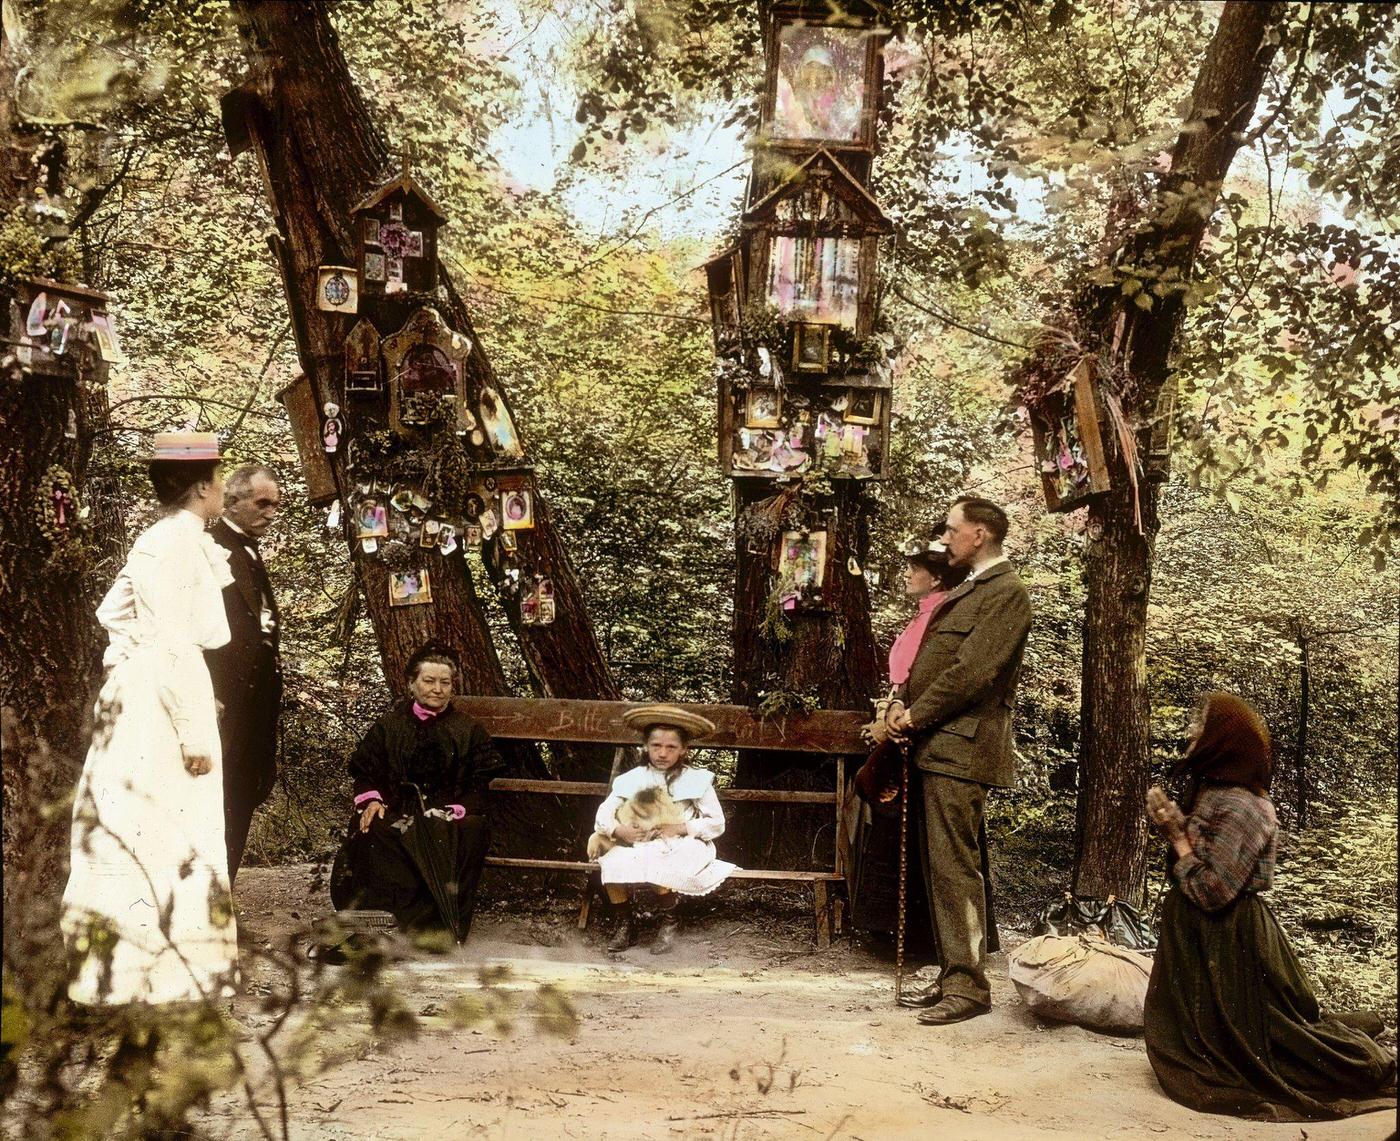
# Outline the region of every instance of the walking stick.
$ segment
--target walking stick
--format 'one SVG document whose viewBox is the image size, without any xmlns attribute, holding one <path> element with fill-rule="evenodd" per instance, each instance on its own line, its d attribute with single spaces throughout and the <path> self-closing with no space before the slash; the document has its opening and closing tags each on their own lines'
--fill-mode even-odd
<svg viewBox="0 0 1400 1141">
<path fill-rule="evenodd" d="M 901 762 L 901 799 L 899 845 L 898 901 L 896 951 L 896 1004 L 902 998 L 906 923 L 907 873 L 908 853 L 907 837 L 909 808 L 909 753 L 907 743 L 900 742 Z"/>
</svg>

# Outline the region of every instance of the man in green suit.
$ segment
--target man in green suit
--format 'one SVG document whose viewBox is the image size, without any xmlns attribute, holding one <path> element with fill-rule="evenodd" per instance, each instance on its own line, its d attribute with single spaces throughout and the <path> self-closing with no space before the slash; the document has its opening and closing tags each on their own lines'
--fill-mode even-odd
<svg viewBox="0 0 1400 1141">
<path fill-rule="evenodd" d="M 986 499 L 964 496 L 950 510 L 943 537 L 951 566 L 969 568 L 968 578 L 947 597 L 931 617 L 905 687 L 886 715 L 891 731 L 909 738 L 922 789 L 926 834 L 926 882 L 942 959 L 938 985 L 903 997 L 905 1005 L 926 1007 L 918 1021 L 932 1026 L 956 1023 L 989 1011 L 990 991 L 985 969 L 987 920 L 980 842 L 987 787 L 1010 787 L 1015 783 L 1011 725 L 1016 687 L 1031 621 L 1029 594 L 1001 550 L 1009 525 L 1003 509 Z"/>
</svg>

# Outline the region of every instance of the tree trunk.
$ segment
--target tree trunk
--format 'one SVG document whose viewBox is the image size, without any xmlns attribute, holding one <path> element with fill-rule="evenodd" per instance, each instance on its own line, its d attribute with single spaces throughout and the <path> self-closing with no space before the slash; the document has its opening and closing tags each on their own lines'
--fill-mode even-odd
<svg viewBox="0 0 1400 1141">
<path fill-rule="evenodd" d="M 1145 658 L 1147 608 L 1157 527 L 1157 482 L 1134 479 L 1120 447 L 1110 457 L 1112 489 L 1089 507 L 1081 721 L 1083 741 L 1074 886 L 1078 893 L 1141 901 L 1148 841 L 1142 809 L 1149 775 L 1150 707 Z M 1158 191 L 1155 216 L 1130 241 L 1118 266 L 1144 270 L 1154 284 L 1184 283 L 1231 162 L 1252 116 L 1277 45 L 1267 35 L 1280 16 L 1280 4 L 1232 1 L 1225 6 L 1195 84 L 1188 122 L 1175 147 L 1171 171 Z M 1183 310 L 1181 292 L 1165 288 L 1146 311 L 1121 294 L 1082 297 L 1081 311 L 1093 312 L 1101 343 L 1115 346 L 1132 382 L 1122 411 L 1137 433 L 1139 455 L 1150 447 L 1150 430 L 1141 428 L 1152 416 L 1169 373 L 1169 357 Z M 1185 208 L 1179 204 L 1181 194 L 1192 200 Z"/>
<path fill-rule="evenodd" d="M 815 696 L 822 709 L 867 709 L 881 678 L 870 622 L 870 600 L 865 578 L 848 573 L 847 562 L 852 555 L 863 568 L 867 556 L 870 504 L 855 481 L 840 480 L 827 524 L 828 562 L 823 594 L 828 610 L 792 614 L 784 624 L 791 633 L 784 639 L 776 638 L 768 599 L 773 586 L 770 552 L 750 553 L 742 536 L 738 542 L 733 638 L 735 650 L 732 700 L 738 705 L 759 706 L 763 694 L 785 693 Z M 735 858 L 752 866 L 797 868 L 830 867 L 835 836 L 826 833 L 832 822 L 828 811 L 754 804 L 734 806 Z M 745 751 L 739 754 L 735 785 L 742 787 L 831 790 L 834 786 L 834 769 L 795 761 L 792 754 Z M 740 510 L 773 494 L 771 483 L 748 480 L 737 483 Z"/>
<path fill-rule="evenodd" d="M 78 782 L 89 730 L 92 689 L 102 645 L 88 573 L 97 550 L 89 527 L 74 515 L 86 504 L 85 481 L 93 432 L 106 424 L 106 366 L 85 346 L 70 349 L 81 361 L 78 379 L 13 373 L 0 379 L 0 630 L 0 715 L 3 719 L 4 946 L 6 966 L 26 973 L 63 968 L 62 957 L 50 953 L 57 944 L 57 911 L 67 872 L 69 821 L 66 799 Z M 67 510 L 68 527 L 55 532 L 50 469 L 56 466 L 66 472 L 75 502 Z M 12 291 L 0 289 L 0 313 L 8 313 Z M 76 438 L 66 435 L 70 413 L 76 421 Z"/>
<path fill-rule="evenodd" d="M 1309 726 L 1311 677 L 1310 664 L 1310 640 L 1304 637 L 1299 639 L 1301 657 L 1299 711 L 1297 736 L 1296 793 L 1297 818 L 1296 827 L 1303 830 L 1309 824 L 1309 796 L 1307 755 Z"/>
<path fill-rule="evenodd" d="M 258 156 L 279 232 L 276 244 L 303 369 L 312 383 L 318 405 L 330 400 L 345 407 L 340 365 L 346 318 L 316 308 L 317 266 L 342 261 L 355 249 L 349 210 L 391 176 L 388 149 L 372 123 L 348 70 L 324 3 L 285 4 L 263 0 L 233 0 L 250 57 L 250 81 L 225 107 L 233 137 L 245 131 Z M 589 620 L 580 589 L 546 503 L 540 496 L 531 472 L 527 478 L 534 493 L 535 527 L 517 533 L 520 566 L 552 580 L 557 615 L 553 625 L 523 627 L 516 598 L 502 591 L 502 600 L 537 692 L 553 697 L 616 698 L 620 696 Z M 351 544 L 388 678 L 395 683 L 410 652 L 430 635 L 453 644 L 466 669 L 465 689 L 486 696 L 506 693 L 506 681 L 465 559 L 428 552 L 433 588 L 433 605 L 389 608 L 386 568 Z M 450 279 L 436 303 L 449 325 L 472 340 L 474 348 L 466 362 L 471 391 L 489 385 L 506 398 Z M 594 777 L 607 775 L 611 754 L 597 749 L 555 753 L 566 758 L 561 776 Z M 386 297 L 371 315 L 382 335 L 397 331 L 411 306 Z M 343 447 L 334 458 L 340 487 L 347 487 Z M 503 578 L 488 559 L 488 573 L 500 587 Z"/>
</svg>

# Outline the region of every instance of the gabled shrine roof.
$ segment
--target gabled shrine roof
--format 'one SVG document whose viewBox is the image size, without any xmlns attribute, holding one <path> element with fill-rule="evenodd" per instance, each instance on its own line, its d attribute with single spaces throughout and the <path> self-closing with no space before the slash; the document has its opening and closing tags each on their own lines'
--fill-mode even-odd
<svg viewBox="0 0 1400 1141">
<path fill-rule="evenodd" d="M 406 170 L 379 188 L 349 211 L 352 215 L 375 208 L 392 195 L 399 192 L 416 197 L 438 220 L 440 224 L 446 224 L 449 220 L 447 215 L 416 182 Z"/>
<path fill-rule="evenodd" d="M 887 232 L 893 229 L 893 224 L 867 189 L 824 147 L 818 149 L 799 164 L 793 172 L 761 199 L 743 213 L 742 218 L 745 223 L 760 222 L 772 215 L 778 202 L 807 181 L 809 169 L 820 160 L 830 167 L 835 177 L 838 190 L 845 189 L 845 196 L 858 215 L 874 229 Z"/>
</svg>

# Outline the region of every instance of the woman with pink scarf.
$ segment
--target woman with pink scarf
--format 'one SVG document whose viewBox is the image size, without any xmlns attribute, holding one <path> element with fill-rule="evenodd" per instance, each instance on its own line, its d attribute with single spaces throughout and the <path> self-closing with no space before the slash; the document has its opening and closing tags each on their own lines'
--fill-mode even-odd
<svg viewBox="0 0 1400 1141">
<path fill-rule="evenodd" d="M 855 868 L 851 890 L 851 921 L 855 927 L 873 932 L 894 932 L 897 922 L 898 832 L 898 753 L 893 753 L 893 766 L 867 765 L 856 779 L 863 800 L 854 846 Z M 945 545 L 938 541 L 926 542 L 915 541 L 905 544 L 905 597 L 917 601 L 917 612 L 896 638 L 889 652 L 890 691 L 875 703 L 875 718 L 863 729 L 871 745 L 881 745 L 890 738 L 884 715 L 897 690 L 906 682 L 930 621 L 948 594 L 966 578 L 966 570 L 948 567 Z M 912 897 L 907 913 L 916 920 L 928 909 Z M 929 942 L 927 932 L 916 926 L 914 944 Z M 922 895 L 916 873 L 909 884 L 916 896 Z"/>
</svg>

